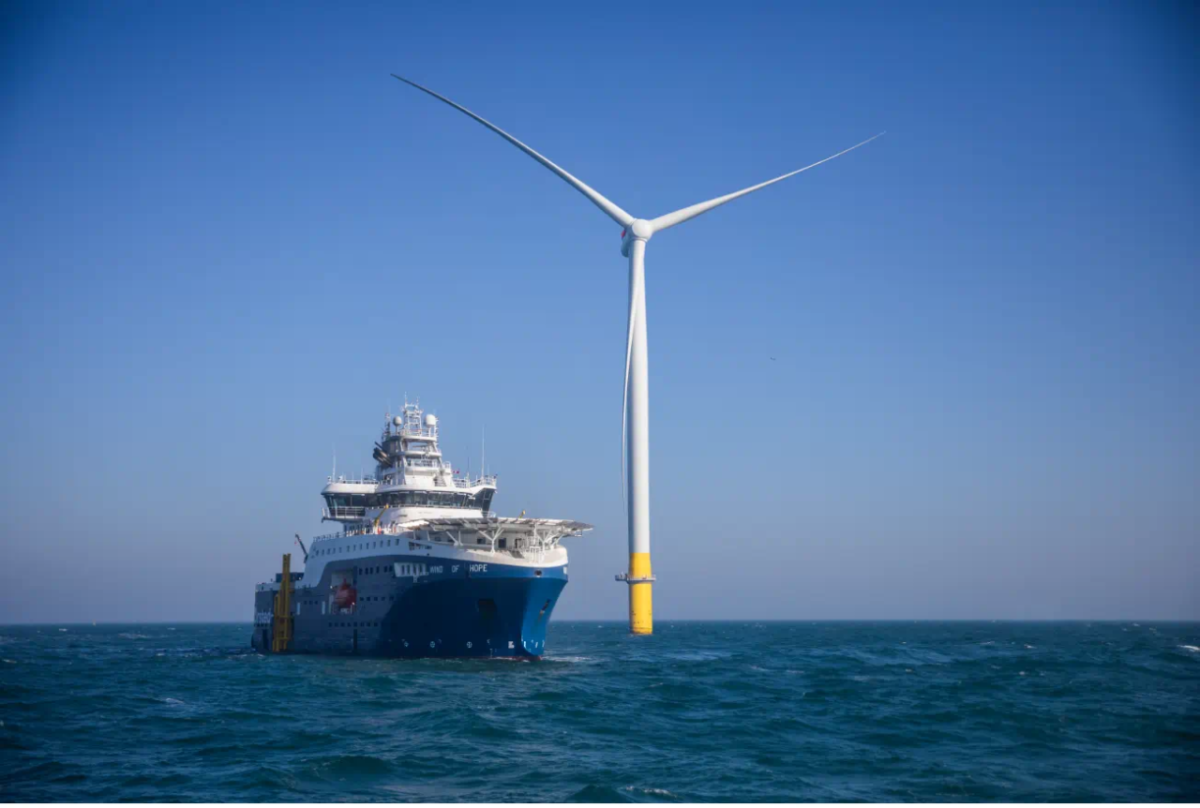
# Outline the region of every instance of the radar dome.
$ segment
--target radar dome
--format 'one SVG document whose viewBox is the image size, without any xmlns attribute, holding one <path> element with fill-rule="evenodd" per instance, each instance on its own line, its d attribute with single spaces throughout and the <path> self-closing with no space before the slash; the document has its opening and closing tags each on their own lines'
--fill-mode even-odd
<svg viewBox="0 0 1200 808">
<path fill-rule="evenodd" d="M 403 420 L 401 416 L 398 415 L 393 418 L 393 424 L 396 426 L 402 426 Z"/>
<path fill-rule="evenodd" d="M 435 426 L 437 423 L 437 418 L 432 414 L 427 414 L 424 419 L 426 426 L 431 427 Z"/>
</svg>

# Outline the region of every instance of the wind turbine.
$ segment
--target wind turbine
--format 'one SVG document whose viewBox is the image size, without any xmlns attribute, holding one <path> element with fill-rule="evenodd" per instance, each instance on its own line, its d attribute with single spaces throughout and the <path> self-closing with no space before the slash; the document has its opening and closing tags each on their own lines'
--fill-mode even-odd
<svg viewBox="0 0 1200 808">
<path fill-rule="evenodd" d="M 644 255 L 647 242 L 657 233 L 696 217 L 719 206 L 825 163 L 862 146 L 881 136 L 882 132 L 851 147 L 804 167 L 750 187 L 681 209 L 650 220 L 635 217 L 553 162 L 495 125 L 442 95 L 399 75 L 390 74 L 395 78 L 451 106 L 493 131 L 567 182 L 622 227 L 621 254 L 629 259 L 629 303 L 622 426 L 624 435 L 623 460 L 627 451 L 629 467 L 626 483 L 628 492 L 628 536 L 630 557 L 628 572 L 616 577 L 629 585 L 630 630 L 634 634 L 652 634 L 653 624 L 651 584 L 655 581 L 650 564 L 648 394 L 647 339 L 644 281 Z"/>
</svg>

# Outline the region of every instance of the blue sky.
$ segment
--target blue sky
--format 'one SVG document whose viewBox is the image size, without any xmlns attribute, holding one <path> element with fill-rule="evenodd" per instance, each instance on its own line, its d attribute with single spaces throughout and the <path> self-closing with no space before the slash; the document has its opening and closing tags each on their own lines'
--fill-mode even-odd
<svg viewBox="0 0 1200 808">
<path fill-rule="evenodd" d="M 1197 419 L 1200 267 L 1196 15 L 1183 4 L 657 4 L 641 10 L 582 4 L 8 4 L 0 14 L 0 227 L 4 461 L 0 479 L 0 621 L 250 619 L 253 584 L 274 572 L 294 533 L 321 533 L 319 495 L 336 445 L 341 470 L 366 469 L 384 411 L 409 393 L 439 415 L 450 459 L 478 464 L 480 431 L 486 427 L 488 466 L 501 474 L 497 510 L 588 520 L 597 530 L 572 544 L 571 580 L 556 617 L 623 618 L 626 593 L 611 577 L 627 563 L 619 468 L 627 272 L 613 223 L 549 173 L 468 119 L 388 77 L 394 71 L 430 85 L 514 133 L 637 215 L 653 216 L 784 173 L 887 129 L 889 135 L 845 157 L 656 237 L 647 256 L 651 389 L 652 536 L 658 618 L 1200 618 L 1200 426 Z"/>
</svg>

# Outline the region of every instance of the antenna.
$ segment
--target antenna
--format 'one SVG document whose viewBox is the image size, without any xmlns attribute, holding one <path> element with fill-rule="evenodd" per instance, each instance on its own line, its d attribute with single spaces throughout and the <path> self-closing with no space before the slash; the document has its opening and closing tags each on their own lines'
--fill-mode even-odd
<svg viewBox="0 0 1200 808">
<path fill-rule="evenodd" d="M 333 458 L 331 478 L 331 482 L 336 480 L 336 443 L 333 443 Z"/>
<path fill-rule="evenodd" d="M 486 428 L 482 426 L 481 431 L 481 475 L 486 478 Z"/>
</svg>

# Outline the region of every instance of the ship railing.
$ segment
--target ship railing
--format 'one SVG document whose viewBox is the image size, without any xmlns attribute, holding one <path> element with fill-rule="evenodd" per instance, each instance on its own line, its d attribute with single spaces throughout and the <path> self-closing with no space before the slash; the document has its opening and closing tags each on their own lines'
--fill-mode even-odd
<svg viewBox="0 0 1200 808">
<path fill-rule="evenodd" d="M 352 478 L 348 478 L 343 475 L 336 478 L 332 476 L 327 476 L 327 483 L 350 484 L 377 485 L 379 480 L 373 477 L 364 477 L 356 479 Z"/>
<path fill-rule="evenodd" d="M 311 542 L 314 543 L 318 541 L 339 538 L 350 534 L 339 532 L 318 536 L 312 537 Z"/>
<path fill-rule="evenodd" d="M 497 475 L 486 475 L 473 480 L 466 478 L 454 478 L 454 483 L 456 487 L 463 488 L 470 488 L 477 487 L 481 485 L 495 485 L 497 480 Z"/>
<path fill-rule="evenodd" d="M 346 537 L 373 535 L 384 535 L 393 536 L 405 534 L 413 531 L 399 528 L 402 523 L 392 523 L 385 525 L 381 525 L 377 527 L 373 525 L 361 525 L 347 526 L 347 529 L 341 532 L 312 537 L 313 542 L 329 539 L 334 539 Z M 490 519 L 498 519 L 498 514 L 493 511 L 489 511 L 485 516 Z M 452 544 L 454 540 L 443 540 Z"/>
<path fill-rule="evenodd" d="M 402 529 L 403 523 L 394 523 L 387 525 L 362 525 L 350 527 L 342 532 L 318 536 L 312 539 L 313 544 L 325 540 L 364 536 L 396 536 L 411 534 L 411 540 L 466 548 L 491 554 L 505 554 L 520 558 L 541 560 L 558 546 L 563 538 L 582 535 L 590 526 L 581 526 L 583 530 L 572 530 L 569 526 L 553 525 L 534 525 L 532 534 L 514 535 L 506 530 L 507 525 L 473 525 L 440 530 L 414 529 Z M 488 519 L 497 519 L 495 512 L 487 512 Z"/>
</svg>

